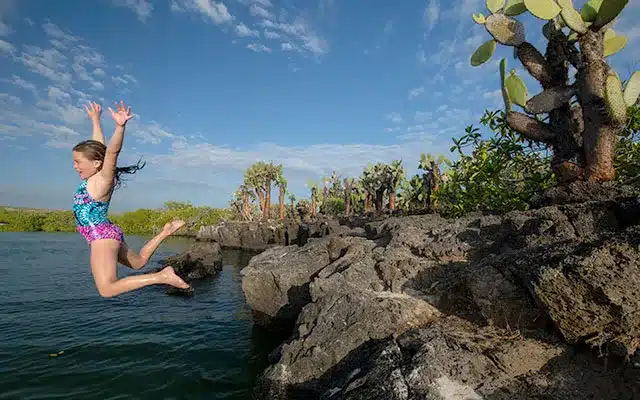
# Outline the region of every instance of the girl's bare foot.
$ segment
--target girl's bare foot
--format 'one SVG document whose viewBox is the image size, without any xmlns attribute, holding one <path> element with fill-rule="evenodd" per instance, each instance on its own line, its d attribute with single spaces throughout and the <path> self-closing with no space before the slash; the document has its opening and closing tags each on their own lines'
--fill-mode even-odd
<svg viewBox="0 0 640 400">
<path fill-rule="evenodd" d="M 188 289 L 190 286 L 179 277 L 171 266 L 167 266 L 161 271 L 159 273 L 162 278 L 163 283 L 182 289 Z"/>
<path fill-rule="evenodd" d="M 162 232 L 162 234 L 168 236 L 172 234 L 181 228 L 186 223 L 182 220 L 175 220 L 164 225 Z"/>
</svg>

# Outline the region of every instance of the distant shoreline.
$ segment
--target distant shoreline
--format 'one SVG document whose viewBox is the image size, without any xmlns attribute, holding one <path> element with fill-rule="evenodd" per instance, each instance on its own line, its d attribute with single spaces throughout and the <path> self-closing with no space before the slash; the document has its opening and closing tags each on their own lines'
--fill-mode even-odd
<svg viewBox="0 0 640 400">
<path fill-rule="evenodd" d="M 182 236 L 194 236 L 201 226 L 215 225 L 223 220 L 232 219 L 233 215 L 229 209 L 220 209 L 208 207 L 195 207 L 188 203 L 167 202 L 165 209 L 138 209 L 134 211 L 109 213 L 109 218 L 121 228 L 127 234 L 148 235 L 158 233 L 166 223 L 176 219 L 181 219 L 188 223 L 182 232 Z M 76 227 L 72 209 L 52 209 L 12 206 L 0 206 L 0 232 L 76 232 Z"/>
</svg>

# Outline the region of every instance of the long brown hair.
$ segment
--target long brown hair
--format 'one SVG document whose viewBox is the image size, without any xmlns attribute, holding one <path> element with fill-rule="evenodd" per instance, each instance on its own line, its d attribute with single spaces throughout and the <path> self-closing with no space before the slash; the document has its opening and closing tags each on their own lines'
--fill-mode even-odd
<svg viewBox="0 0 640 400">
<path fill-rule="evenodd" d="M 86 140 L 79 143 L 73 147 L 73 150 L 81 153 L 90 160 L 104 162 L 106 151 L 106 146 L 101 142 L 93 140 Z M 135 165 L 133 165 L 122 167 L 116 167 L 115 177 L 116 181 L 115 188 L 119 187 L 122 181 L 121 176 L 122 173 L 133 174 L 144 167 L 147 163 L 138 161 Z"/>
</svg>

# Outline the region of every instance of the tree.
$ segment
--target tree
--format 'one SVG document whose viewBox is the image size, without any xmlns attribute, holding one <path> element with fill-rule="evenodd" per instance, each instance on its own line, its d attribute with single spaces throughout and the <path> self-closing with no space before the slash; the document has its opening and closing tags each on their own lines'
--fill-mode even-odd
<svg viewBox="0 0 640 400">
<path fill-rule="evenodd" d="M 396 196 L 397 190 L 402 182 L 405 178 L 405 170 L 402 166 L 402 160 L 394 160 L 391 165 L 386 165 L 385 169 L 383 172 L 386 176 L 387 186 L 386 184 L 389 197 L 389 210 L 395 210 L 396 206 Z"/>
<path fill-rule="evenodd" d="M 627 39 L 610 28 L 629 0 L 589 0 L 578 13 L 570 0 L 485 0 L 491 15 L 485 18 L 482 13 L 474 14 L 473 19 L 487 30 L 492 37 L 475 51 L 470 60 L 473 67 L 482 64 L 491 58 L 498 43 L 514 47 L 514 55 L 542 87 L 543 91 L 529 99 L 527 87 L 513 69 L 507 76 L 505 58 L 499 63 L 507 124 L 526 139 L 549 146 L 553 151 L 551 166 L 559 182 L 563 184 L 578 180 L 597 181 L 610 181 L 615 177 L 614 156 L 618 137 L 628 118 L 628 108 L 636 103 L 640 90 L 640 72 L 633 73 L 623 89 L 619 76 L 604 59 L 625 47 Z M 526 39 L 524 25 L 514 17 L 527 11 L 538 18 L 547 21 L 542 31 L 548 42 L 544 56 Z M 571 84 L 569 64 L 577 71 Z M 512 103 L 521 107 L 526 113 L 511 110 Z"/>
<path fill-rule="evenodd" d="M 287 186 L 287 182 L 285 178 L 281 175 L 278 180 L 279 188 L 279 202 L 280 220 L 284 219 L 285 215 L 285 195 Z"/>
</svg>

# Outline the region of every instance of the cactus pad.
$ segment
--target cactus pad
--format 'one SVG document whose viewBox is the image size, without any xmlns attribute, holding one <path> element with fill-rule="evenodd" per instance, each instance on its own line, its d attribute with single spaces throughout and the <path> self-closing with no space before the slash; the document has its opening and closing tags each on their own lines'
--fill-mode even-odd
<svg viewBox="0 0 640 400">
<path fill-rule="evenodd" d="M 615 72 L 609 72 L 607 75 L 605 85 L 605 98 L 608 112 L 611 119 L 614 123 L 622 125 L 626 122 L 627 116 L 627 106 L 624 99 L 621 82 L 618 76 Z"/>
<path fill-rule="evenodd" d="M 471 66 L 478 66 L 484 63 L 490 59 L 493 55 L 495 51 L 497 44 L 495 40 L 491 39 L 479 46 L 476 50 L 472 55 L 470 60 Z"/>
<path fill-rule="evenodd" d="M 516 16 L 521 14 L 528 10 L 527 9 L 524 3 L 524 0 L 508 0 L 504 8 L 504 15 L 509 16 Z"/>
<path fill-rule="evenodd" d="M 472 16 L 473 20 L 478 24 L 485 24 L 486 20 L 486 19 L 483 13 L 473 13 Z"/>
<path fill-rule="evenodd" d="M 524 0 L 524 3 L 528 11 L 536 17 L 540 19 L 546 20 L 550 20 L 556 17 L 560 13 L 561 9 L 554 0 Z"/>
<path fill-rule="evenodd" d="M 532 114 L 537 114 L 549 112 L 560 107 L 571 99 L 575 93 L 573 88 L 569 87 L 553 87 L 543 91 L 529 99 L 526 103 L 525 110 Z"/>
<path fill-rule="evenodd" d="M 558 0 L 558 4 L 560 5 L 561 9 L 560 15 L 565 24 L 573 31 L 581 34 L 585 33 L 587 29 L 583 20 L 579 12 L 574 8 L 571 0 Z"/>
<path fill-rule="evenodd" d="M 603 27 L 615 19 L 625 7 L 629 0 L 608 0 L 601 4 L 594 22 L 594 26 L 597 28 Z"/>
<path fill-rule="evenodd" d="M 586 22 L 591 22 L 595 21 L 597 15 L 600 8 L 602 4 L 603 0 L 589 0 L 582 8 L 580 12 L 582 19 Z"/>
<path fill-rule="evenodd" d="M 629 107 L 633 106 L 637 101 L 640 94 L 640 71 L 635 71 L 626 83 L 623 96 L 624 98 L 625 104 Z"/>
<path fill-rule="evenodd" d="M 505 0 L 486 0 L 486 6 L 489 11 L 493 14 L 497 13 L 499 11 L 503 8 L 505 4 Z"/>
<path fill-rule="evenodd" d="M 507 112 L 511 111 L 511 108 L 512 104 L 506 89 L 505 83 L 506 73 L 506 59 L 503 58 L 500 63 L 500 70 L 501 90 L 502 94 L 504 103 L 505 103 L 505 112 Z"/>
<path fill-rule="evenodd" d="M 497 41 L 505 45 L 518 46 L 522 44 L 525 40 L 524 25 L 514 18 L 506 16 L 502 14 L 493 14 L 486 18 L 485 28 L 493 37 Z"/>
<path fill-rule="evenodd" d="M 515 72 L 515 70 L 511 70 L 510 74 L 505 80 L 505 87 L 509 97 L 513 103 L 525 108 L 527 97 L 527 90 L 526 86 L 522 80 Z"/>
<path fill-rule="evenodd" d="M 626 46 L 627 42 L 627 37 L 620 35 L 615 35 L 615 32 L 614 35 L 607 38 L 605 37 L 603 44 L 604 49 L 603 50 L 603 56 L 606 57 L 616 53 Z"/>
</svg>

